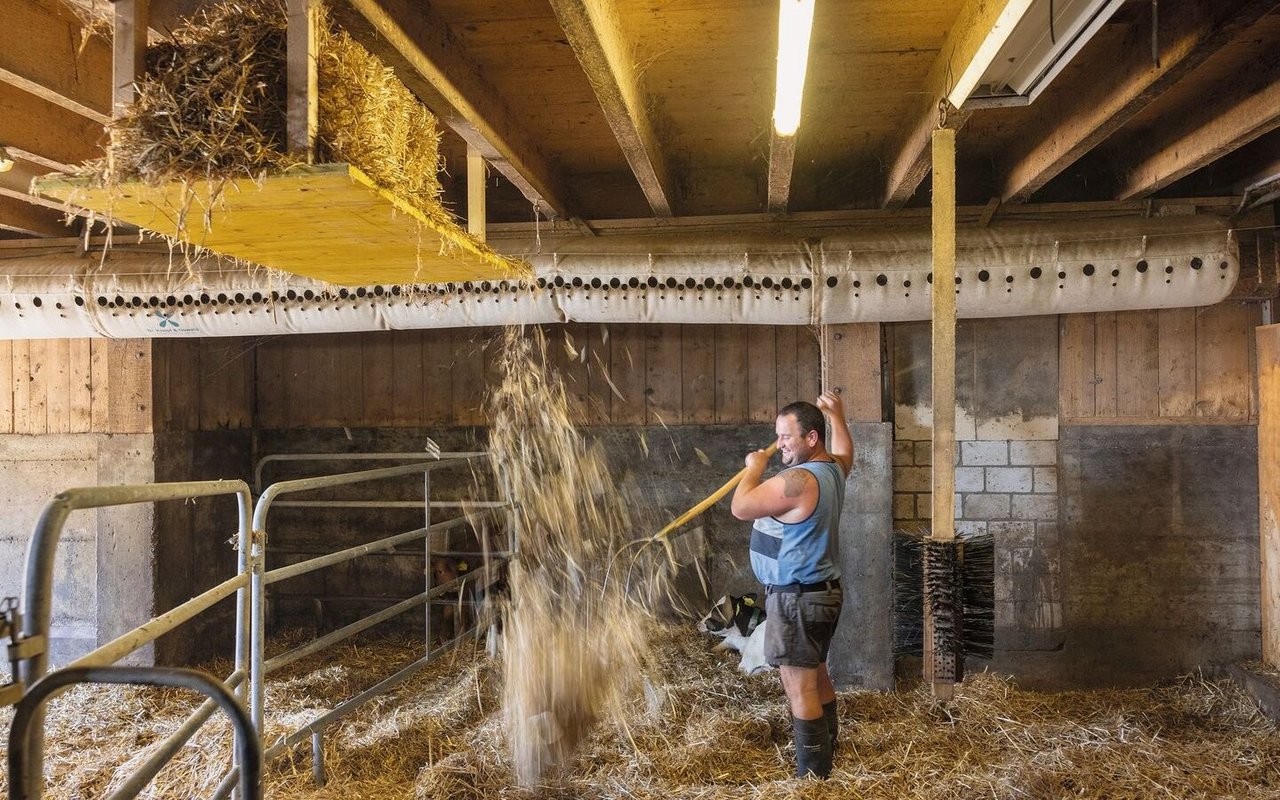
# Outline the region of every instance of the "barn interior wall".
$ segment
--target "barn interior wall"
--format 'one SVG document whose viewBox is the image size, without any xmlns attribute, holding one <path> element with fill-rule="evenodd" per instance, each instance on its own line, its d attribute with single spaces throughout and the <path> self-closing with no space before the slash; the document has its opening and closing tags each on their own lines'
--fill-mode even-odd
<svg viewBox="0 0 1280 800">
<path fill-rule="evenodd" d="M 1044 686 L 1140 683 L 1206 664 L 1256 657 L 1258 636 L 1256 429 L 1253 328 L 1262 320 L 1258 305 L 1227 303 L 1212 307 L 993 320 L 962 320 L 957 330 L 957 528 L 962 533 L 990 533 L 996 549 L 994 582 L 996 649 L 993 666 Z M 928 326 L 911 323 L 891 326 L 895 420 L 894 521 L 899 528 L 927 527 L 930 479 Z"/>
</svg>

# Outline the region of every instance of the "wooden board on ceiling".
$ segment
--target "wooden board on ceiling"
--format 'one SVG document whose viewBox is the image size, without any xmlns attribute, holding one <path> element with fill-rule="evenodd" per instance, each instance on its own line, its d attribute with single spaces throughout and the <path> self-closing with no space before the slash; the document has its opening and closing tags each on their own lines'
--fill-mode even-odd
<svg viewBox="0 0 1280 800">
<path fill-rule="evenodd" d="M 520 277 L 523 265 L 490 252 L 454 224 L 429 218 L 398 197 L 382 189 L 356 167 L 346 164 L 292 167 L 287 173 L 263 178 L 259 183 L 251 180 L 161 184 L 125 183 L 112 188 L 96 186 L 89 179 L 57 177 L 40 180 L 37 187 L 45 195 L 229 257 L 333 283 L 345 285 L 456 282 Z"/>
</svg>

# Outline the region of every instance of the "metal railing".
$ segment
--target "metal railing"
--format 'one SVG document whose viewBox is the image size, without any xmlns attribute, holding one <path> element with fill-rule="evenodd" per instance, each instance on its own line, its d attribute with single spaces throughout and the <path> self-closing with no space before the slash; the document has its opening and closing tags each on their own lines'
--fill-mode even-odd
<svg viewBox="0 0 1280 800">
<path fill-rule="evenodd" d="M 265 465 L 273 461 L 418 459 L 415 463 L 330 475 L 279 481 L 263 490 L 255 505 L 244 481 L 218 481 L 72 489 L 58 495 L 45 508 L 33 537 L 28 557 L 21 636 L 12 649 L 18 654 L 16 684 L 27 695 L 47 670 L 54 553 L 67 516 L 71 510 L 235 493 L 239 502 L 239 559 L 237 575 L 74 661 L 62 671 L 75 676 L 110 665 L 236 592 L 235 670 L 219 685 L 233 688 L 247 704 L 256 744 L 265 719 L 265 678 L 272 673 L 419 606 L 424 606 L 424 655 L 373 686 L 344 701 L 279 740 L 261 754 L 266 764 L 309 738 L 313 746 L 313 771 L 318 784 L 324 781 L 322 745 L 325 728 L 409 679 L 435 658 L 475 633 L 475 626 L 432 649 L 429 604 L 451 591 L 493 578 L 516 547 L 515 517 L 510 501 L 432 501 L 430 473 L 439 468 L 472 464 L 489 456 L 484 452 L 438 453 L 438 460 L 423 461 L 424 453 L 293 454 L 265 457 L 255 468 L 255 481 L 260 481 Z M 422 540 L 426 579 L 425 590 L 272 658 L 265 658 L 267 588 L 271 584 Z M 266 567 L 270 510 L 282 507 L 423 508 L 425 525 L 268 571 Z M 433 538 L 468 523 L 468 515 L 431 523 L 432 508 L 465 508 L 473 519 L 505 510 L 510 514 L 506 550 L 487 554 L 488 561 L 482 569 L 439 585 L 432 585 Z M 150 753 L 144 763 L 111 794 L 111 800 L 136 797 L 209 718 L 221 702 L 212 696 Z M 281 500 L 277 498 L 314 490 L 400 478 L 414 473 L 423 475 L 423 500 Z M 41 797 L 44 701 L 33 704 L 17 746 L 24 751 L 24 786 L 11 786 L 12 797 Z M 222 799 L 244 783 L 238 759 L 224 776 L 213 796 Z"/>
<path fill-rule="evenodd" d="M 76 488 L 59 493 L 44 508 L 30 543 L 26 565 L 21 631 L 13 647 L 18 651 L 15 677 L 25 696 L 31 694 L 48 669 L 49 634 L 51 625 L 55 558 L 66 519 L 75 510 L 234 494 L 238 501 L 238 575 L 103 645 L 72 663 L 67 669 L 77 671 L 109 666 L 196 616 L 219 601 L 236 592 L 235 670 L 225 683 L 236 687 L 249 672 L 250 598 L 246 589 L 255 556 L 248 513 L 253 504 L 248 485 L 242 481 L 223 480 Z M 44 749 L 44 703 L 33 704 L 21 739 L 12 738 L 11 746 L 23 751 L 27 772 L 21 781 L 11 777 L 11 797 L 39 798 L 42 793 Z M 211 714 L 215 703 L 212 699 L 199 708 L 160 748 L 175 753 Z M 111 795 L 112 799 L 134 797 L 168 760 L 149 758 L 121 789 Z M 66 685 L 58 682 L 48 691 L 52 693 Z"/>
</svg>

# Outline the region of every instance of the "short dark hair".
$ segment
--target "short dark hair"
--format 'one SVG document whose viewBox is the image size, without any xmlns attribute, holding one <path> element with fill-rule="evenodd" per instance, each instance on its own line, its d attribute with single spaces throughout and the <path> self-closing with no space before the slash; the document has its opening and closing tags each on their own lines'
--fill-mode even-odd
<svg viewBox="0 0 1280 800">
<path fill-rule="evenodd" d="M 806 436 L 811 431 L 818 431 L 820 442 L 825 442 L 826 431 L 825 416 L 814 404 L 804 401 L 798 401 L 785 406 L 778 412 L 778 416 L 791 415 L 796 419 L 800 427 L 802 436 Z"/>
</svg>

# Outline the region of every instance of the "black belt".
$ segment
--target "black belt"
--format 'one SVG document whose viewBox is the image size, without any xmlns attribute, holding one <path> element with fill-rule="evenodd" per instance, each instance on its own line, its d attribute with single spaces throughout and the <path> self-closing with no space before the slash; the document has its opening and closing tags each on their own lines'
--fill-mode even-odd
<svg viewBox="0 0 1280 800">
<path fill-rule="evenodd" d="M 811 584 L 801 583 L 795 583 L 784 585 L 770 585 L 765 588 L 768 593 L 800 594 L 835 590 L 840 588 L 840 579 L 835 579 Z"/>
</svg>

